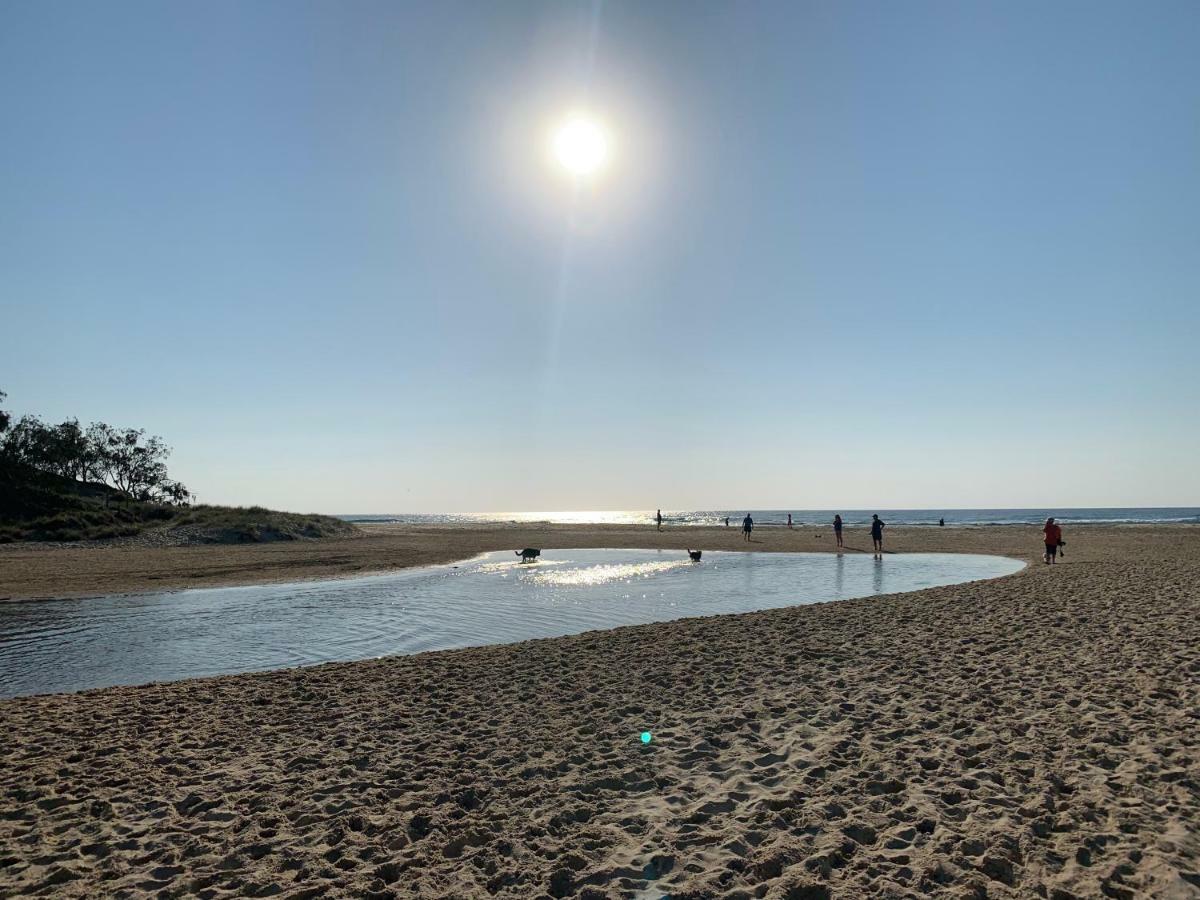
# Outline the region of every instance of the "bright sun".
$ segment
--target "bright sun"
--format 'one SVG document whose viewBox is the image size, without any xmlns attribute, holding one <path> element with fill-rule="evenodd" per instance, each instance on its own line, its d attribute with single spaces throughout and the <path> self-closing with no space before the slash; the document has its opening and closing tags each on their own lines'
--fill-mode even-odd
<svg viewBox="0 0 1200 900">
<path fill-rule="evenodd" d="M 576 176 L 588 176 L 599 172 L 608 161 L 610 145 L 609 137 L 605 130 L 595 119 L 579 114 L 575 114 L 566 119 L 553 133 L 552 148 L 554 157 L 567 171 Z"/>
</svg>

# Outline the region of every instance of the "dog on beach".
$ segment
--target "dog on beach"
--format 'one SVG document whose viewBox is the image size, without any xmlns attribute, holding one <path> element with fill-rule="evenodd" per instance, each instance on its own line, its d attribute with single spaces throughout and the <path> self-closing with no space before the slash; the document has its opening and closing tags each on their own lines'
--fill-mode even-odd
<svg viewBox="0 0 1200 900">
<path fill-rule="evenodd" d="M 535 560 L 540 556 L 541 550 L 533 548 L 525 548 L 514 553 L 521 557 L 521 562 L 531 562 Z"/>
<path fill-rule="evenodd" d="M 699 562 L 701 559 L 702 551 L 698 550 L 694 551 L 688 549 L 687 552 L 692 561 Z"/>
</svg>

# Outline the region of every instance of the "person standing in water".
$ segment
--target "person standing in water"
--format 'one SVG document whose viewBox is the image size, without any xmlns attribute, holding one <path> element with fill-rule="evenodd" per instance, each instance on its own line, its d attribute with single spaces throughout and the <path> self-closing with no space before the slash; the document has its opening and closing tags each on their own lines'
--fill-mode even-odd
<svg viewBox="0 0 1200 900">
<path fill-rule="evenodd" d="M 725 516 L 724 520 L 724 524 L 727 529 L 730 525 L 730 518 Z"/>
<path fill-rule="evenodd" d="M 661 509 L 658 509 L 656 517 L 657 527 L 657 531 L 662 531 L 663 515 L 662 517 Z"/>
<path fill-rule="evenodd" d="M 938 523 L 939 527 L 944 527 L 945 523 L 944 518 L 939 518 L 939 522 Z"/>
<path fill-rule="evenodd" d="M 835 514 L 833 522 L 833 527 L 835 535 L 836 545 L 839 549 L 843 547 L 843 524 L 840 514 Z"/>
<path fill-rule="evenodd" d="M 791 530 L 793 526 L 792 521 L 792 515 L 790 512 L 787 517 L 787 527 Z"/>
<path fill-rule="evenodd" d="M 1062 531 L 1060 526 L 1056 524 L 1054 517 L 1049 517 L 1043 529 L 1045 546 L 1044 561 L 1047 565 L 1054 564 L 1062 542 Z"/>
<path fill-rule="evenodd" d="M 743 520 L 743 535 L 745 541 L 750 541 L 753 527 L 753 520 L 749 512 Z"/>
<path fill-rule="evenodd" d="M 873 543 L 875 557 L 881 559 L 883 551 L 883 530 L 886 523 L 879 519 L 878 514 L 873 514 L 871 525 L 871 535 Z"/>
</svg>

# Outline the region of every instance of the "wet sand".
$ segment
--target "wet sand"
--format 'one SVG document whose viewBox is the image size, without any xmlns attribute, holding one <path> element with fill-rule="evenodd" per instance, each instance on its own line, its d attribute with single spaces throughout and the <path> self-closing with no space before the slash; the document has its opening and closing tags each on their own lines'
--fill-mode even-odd
<svg viewBox="0 0 1200 900">
<path fill-rule="evenodd" d="M 262 896 L 807 898 L 822 897 L 1200 897 L 1200 528 L 1072 528 L 1063 565 L 1041 566 L 1036 528 L 893 529 L 889 550 L 993 552 L 1029 560 L 1030 568 L 1007 578 L 893 596 L 627 628 L 543 641 L 252 675 L 0 702 L 0 896 Z M 346 575 L 524 545 L 746 548 L 733 529 L 656 531 L 615 527 L 397 529 L 322 544 L 136 551 L 27 549 L 0 553 L 0 596 L 39 596 L 249 580 Z M 827 531 L 763 529 L 754 550 L 831 549 Z M 870 550 L 863 532 L 849 532 L 849 547 Z"/>
</svg>

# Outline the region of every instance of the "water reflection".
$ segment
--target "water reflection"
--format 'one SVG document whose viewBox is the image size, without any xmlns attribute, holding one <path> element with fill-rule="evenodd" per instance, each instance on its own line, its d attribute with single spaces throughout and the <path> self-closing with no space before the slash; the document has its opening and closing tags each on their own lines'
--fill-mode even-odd
<svg viewBox="0 0 1200 900">
<path fill-rule="evenodd" d="M 828 554 L 740 553 L 706 552 L 701 563 L 691 563 L 682 551 L 626 550 L 547 550 L 537 565 L 521 565 L 508 553 L 494 553 L 457 567 L 440 567 L 358 579 L 99 598 L 89 600 L 0 604 L 0 697 L 221 674 L 521 640 L 692 616 L 739 612 L 907 590 L 1004 575 L 1022 568 L 1020 562 L 996 557 L 940 554 L 895 555 L 884 563 L 861 556 L 832 557 Z"/>
</svg>

